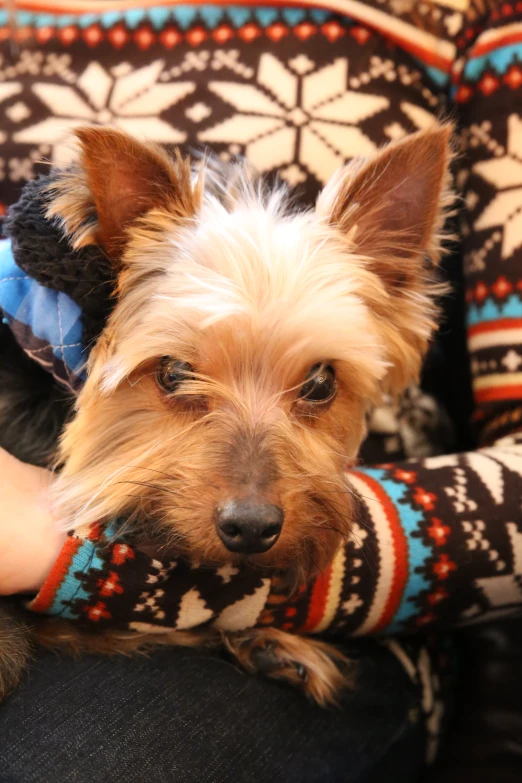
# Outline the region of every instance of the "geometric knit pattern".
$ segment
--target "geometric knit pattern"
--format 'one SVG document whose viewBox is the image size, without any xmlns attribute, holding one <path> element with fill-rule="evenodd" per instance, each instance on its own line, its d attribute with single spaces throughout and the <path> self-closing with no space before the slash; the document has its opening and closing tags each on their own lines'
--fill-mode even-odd
<svg viewBox="0 0 522 783">
<path fill-rule="evenodd" d="M 17 14 L 14 37 L 18 44 L 0 63 L 0 111 L 3 118 L 0 139 L 0 202 L 5 208 L 16 201 L 22 183 L 45 171 L 44 159 L 63 166 L 71 159 L 70 131 L 87 123 L 110 124 L 149 140 L 188 149 L 209 146 L 225 159 L 241 153 L 264 173 L 276 173 L 311 200 L 335 169 L 355 155 L 366 155 L 385 142 L 426 126 L 450 80 L 459 36 L 464 36 L 464 17 L 451 9 L 451 0 L 433 12 L 428 5 L 395 0 L 360 3 L 353 0 L 304 0 L 299 6 L 279 4 L 165 4 L 104 1 L 102 11 L 86 12 L 79 3 L 69 2 L 62 8 L 28 0 Z M 0 9 L 0 42 L 11 34 L 7 11 Z"/>
<path fill-rule="evenodd" d="M 522 445 L 503 445 L 471 453 L 350 471 L 346 477 L 359 497 L 350 540 L 317 578 L 291 595 L 271 573 L 228 566 L 211 569 L 179 560 L 164 562 L 148 557 L 117 535 L 119 524 L 94 528 L 85 535 L 71 534 L 51 575 L 30 606 L 34 611 L 55 614 L 100 628 L 111 627 L 141 630 L 183 629 L 209 625 L 226 630 L 238 630 L 254 626 L 274 625 L 293 632 L 310 633 L 334 632 L 349 635 L 388 635 L 464 623 L 518 607 L 522 602 L 522 525 L 519 511 L 522 494 Z"/>
</svg>

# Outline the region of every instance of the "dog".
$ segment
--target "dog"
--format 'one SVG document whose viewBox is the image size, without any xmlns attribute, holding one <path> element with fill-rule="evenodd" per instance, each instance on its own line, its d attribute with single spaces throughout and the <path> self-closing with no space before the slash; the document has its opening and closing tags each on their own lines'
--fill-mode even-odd
<svg viewBox="0 0 522 783">
<path fill-rule="evenodd" d="M 319 195 L 314 209 L 299 209 L 291 193 L 278 183 L 268 187 L 243 161 L 221 165 L 209 158 L 192 163 L 155 145 L 144 144 L 116 130 L 90 127 L 77 130 L 77 165 L 58 174 L 51 191 L 47 218 L 58 221 L 71 246 L 100 245 L 116 271 L 115 307 L 88 360 L 88 376 L 59 442 L 53 508 L 63 527 L 90 525 L 102 518 L 126 517 L 138 546 L 211 565 L 246 565 L 280 572 L 294 587 L 307 581 L 327 565 L 350 534 L 353 504 L 344 471 L 356 462 L 369 413 L 384 393 L 397 396 L 417 378 L 437 323 L 439 287 L 433 274 L 443 251 L 445 220 L 451 199 L 452 127 L 442 123 L 385 147 L 368 159 L 357 159 L 338 171 Z M 332 703 L 349 677 L 340 652 L 327 643 L 269 628 L 221 634 L 220 639 L 247 669 L 298 684 L 319 704 Z M 35 638 L 43 644 L 95 651 L 124 652 L 159 641 L 139 635 L 91 636 L 50 619 L 34 627 Z M 217 636 L 207 632 L 161 634 L 160 644 L 213 644 Z"/>
</svg>

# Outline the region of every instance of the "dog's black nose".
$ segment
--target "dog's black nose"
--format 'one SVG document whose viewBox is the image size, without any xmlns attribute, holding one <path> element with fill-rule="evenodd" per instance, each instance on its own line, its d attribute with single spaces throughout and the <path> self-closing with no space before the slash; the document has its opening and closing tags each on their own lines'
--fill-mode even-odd
<svg viewBox="0 0 522 783">
<path fill-rule="evenodd" d="M 216 519 L 217 532 L 221 540 L 230 552 L 249 554 L 267 552 L 276 542 L 282 530 L 284 516 L 281 508 L 272 504 L 259 504 L 246 500 L 231 500 L 217 508 Z"/>
</svg>

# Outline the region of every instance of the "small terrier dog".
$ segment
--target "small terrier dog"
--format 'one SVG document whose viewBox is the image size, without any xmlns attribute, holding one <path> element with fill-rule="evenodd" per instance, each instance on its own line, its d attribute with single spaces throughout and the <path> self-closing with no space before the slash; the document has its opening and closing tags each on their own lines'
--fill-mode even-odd
<svg viewBox="0 0 522 783">
<path fill-rule="evenodd" d="M 127 517 L 143 547 L 210 564 L 243 564 L 273 569 L 300 585 L 324 567 L 350 534 L 352 503 L 344 473 L 356 460 L 370 409 L 385 391 L 396 395 L 417 378 L 437 320 L 437 286 L 430 272 L 442 253 L 443 226 L 450 199 L 451 127 L 444 125 L 416 133 L 338 171 L 319 196 L 314 210 L 299 210 L 284 186 L 267 187 L 244 163 L 222 164 L 206 159 L 191 167 L 188 161 L 111 129 L 89 128 L 78 130 L 79 164 L 61 173 L 53 188 L 48 217 L 59 221 L 73 247 L 99 244 L 117 273 L 116 305 L 89 359 L 88 378 L 78 398 L 75 415 L 61 436 L 54 504 L 60 519 L 74 521 L 75 527 L 118 516 Z M 249 670 L 265 669 L 269 675 L 299 684 L 320 704 L 331 702 L 345 681 L 339 652 L 329 644 L 274 629 L 253 629 L 247 632 L 221 634 L 226 645 Z M 89 638 L 64 627 L 37 631 L 41 641 L 92 650 L 124 651 L 143 644 L 143 637 Z M 199 644 L 211 639 L 196 633 L 173 632 L 160 643 Z"/>
</svg>

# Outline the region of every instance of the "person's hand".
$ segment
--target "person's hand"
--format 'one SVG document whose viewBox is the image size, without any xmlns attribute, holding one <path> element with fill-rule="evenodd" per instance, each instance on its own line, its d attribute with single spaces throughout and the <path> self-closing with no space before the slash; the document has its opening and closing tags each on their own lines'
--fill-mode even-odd
<svg viewBox="0 0 522 783">
<path fill-rule="evenodd" d="M 47 577 L 66 537 L 65 533 L 57 531 L 49 506 L 49 498 L 52 472 L 20 462 L 0 447 L 0 595 L 37 592 Z"/>
</svg>

